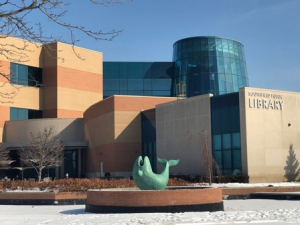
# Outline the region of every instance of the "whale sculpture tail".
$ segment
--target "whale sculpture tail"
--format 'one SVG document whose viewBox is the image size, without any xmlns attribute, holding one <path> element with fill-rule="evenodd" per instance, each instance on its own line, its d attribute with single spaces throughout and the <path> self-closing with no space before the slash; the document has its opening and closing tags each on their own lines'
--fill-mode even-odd
<svg viewBox="0 0 300 225">
<path fill-rule="evenodd" d="M 170 166 L 176 166 L 179 162 L 179 160 L 169 160 L 169 161 L 165 159 L 162 159 L 157 157 L 157 163 L 158 163 L 165 166 L 167 163 L 168 161 L 169 165 Z"/>
</svg>

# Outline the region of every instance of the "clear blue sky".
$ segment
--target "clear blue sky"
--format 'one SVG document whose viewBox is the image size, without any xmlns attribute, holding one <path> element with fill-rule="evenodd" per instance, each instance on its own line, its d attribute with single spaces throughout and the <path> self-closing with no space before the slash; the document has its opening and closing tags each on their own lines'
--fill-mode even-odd
<svg viewBox="0 0 300 225">
<path fill-rule="evenodd" d="M 180 39 L 193 36 L 219 36 L 237 40 L 244 43 L 250 84 L 253 87 L 284 90 L 300 92 L 300 0 L 134 0 L 125 4 L 116 5 L 112 7 L 99 7 L 91 4 L 87 4 L 87 0 L 73 1 L 66 18 L 89 28 L 108 30 L 112 28 L 125 30 L 111 42 L 101 41 L 97 42 L 83 36 L 78 36 L 81 41 L 76 45 L 103 52 L 105 61 L 172 61 L 172 47 L 174 42 Z"/>
</svg>

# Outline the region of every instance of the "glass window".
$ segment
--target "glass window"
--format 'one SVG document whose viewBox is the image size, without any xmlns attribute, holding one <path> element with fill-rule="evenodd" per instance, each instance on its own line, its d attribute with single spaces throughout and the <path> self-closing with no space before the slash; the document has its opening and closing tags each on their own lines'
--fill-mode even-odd
<svg viewBox="0 0 300 225">
<path fill-rule="evenodd" d="M 142 92 L 145 93 L 142 95 L 147 96 L 153 96 L 152 91 L 146 91 Z"/>
<path fill-rule="evenodd" d="M 233 82 L 233 86 L 234 92 L 238 92 L 239 90 L 238 80 L 238 76 L 234 75 L 232 75 Z"/>
<path fill-rule="evenodd" d="M 238 169 L 242 167 L 241 158 L 241 150 L 233 150 L 233 167 L 234 169 Z"/>
<path fill-rule="evenodd" d="M 119 80 L 117 79 L 104 79 L 103 81 L 103 85 L 104 85 L 106 90 L 119 90 Z"/>
<path fill-rule="evenodd" d="M 128 91 L 126 90 L 122 91 L 121 89 L 120 94 L 121 95 L 128 95 Z"/>
<path fill-rule="evenodd" d="M 29 67 L 28 68 L 28 85 L 31 86 L 40 87 L 43 82 L 42 81 L 42 70 L 41 68 Z"/>
<path fill-rule="evenodd" d="M 225 71 L 224 58 L 220 57 L 217 57 L 217 62 L 218 72 L 221 73 L 225 73 Z"/>
<path fill-rule="evenodd" d="M 214 158 L 220 169 L 222 169 L 222 163 L 223 165 L 222 160 L 222 152 L 220 151 L 214 151 L 213 154 L 214 154 Z"/>
<path fill-rule="evenodd" d="M 77 156 L 77 150 L 75 149 L 68 149 L 64 151 L 64 173 L 67 174 L 68 172 L 68 177 L 71 178 L 77 178 L 78 176 Z"/>
<path fill-rule="evenodd" d="M 231 149 L 231 139 L 230 134 L 224 134 L 222 135 L 223 143 L 222 141 L 223 147 L 222 145 L 223 149 Z"/>
<path fill-rule="evenodd" d="M 171 88 L 171 84 L 172 80 L 170 79 L 152 79 L 152 90 L 170 90 Z"/>
<path fill-rule="evenodd" d="M 236 61 L 233 61 L 232 59 L 231 64 L 231 68 L 232 72 L 231 70 L 232 74 L 237 74 L 237 72 Z"/>
<path fill-rule="evenodd" d="M 144 79 L 144 90 L 152 90 L 151 79 Z"/>
<path fill-rule="evenodd" d="M 127 63 L 116 63 L 119 64 L 119 71 L 120 71 L 118 75 L 118 79 L 119 78 L 127 79 L 128 78 Z M 114 64 L 116 64 L 115 62 Z M 104 64 L 105 66 L 105 63 Z"/>
<path fill-rule="evenodd" d="M 152 146 L 152 142 L 149 142 L 148 145 L 148 155 L 151 157 L 153 151 Z"/>
<path fill-rule="evenodd" d="M 159 96 L 170 97 L 171 95 L 170 91 L 152 91 L 154 97 L 155 96 Z"/>
<path fill-rule="evenodd" d="M 216 44 L 216 48 L 217 54 L 218 56 L 223 57 L 223 50 L 222 43 L 222 39 L 216 38 L 215 40 Z"/>
<path fill-rule="evenodd" d="M 212 72 L 217 72 L 218 71 L 217 68 L 217 61 L 216 63 L 215 57 L 209 57 L 209 71 Z"/>
<path fill-rule="evenodd" d="M 140 91 L 136 91 L 128 90 L 128 95 L 136 95 L 134 96 L 138 95 L 142 96 L 143 95 L 143 91 L 142 90 Z"/>
<path fill-rule="evenodd" d="M 153 64 L 154 63 L 141 63 L 142 67 L 142 73 L 144 74 L 143 78 L 150 78 L 152 77 L 152 73 L 151 68 Z"/>
<path fill-rule="evenodd" d="M 18 120 L 18 109 L 16 108 L 11 107 L 10 110 L 10 120 Z"/>
<path fill-rule="evenodd" d="M 43 118 L 43 112 L 40 110 L 28 110 L 28 119 L 32 119 Z"/>
<path fill-rule="evenodd" d="M 146 142 L 144 142 L 143 145 L 143 156 L 144 156 L 148 155 L 147 146 L 148 146 Z"/>
<path fill-rule="evenodd" d="M 120 86 L 120 90 L 127 90 L 128 88 L 128 83 L 127 85 L 128 81 L 127 79 L 120 79 L 119 82 Z"/>
<path fill-rule="evenodd" d="M 225 107 L 220 109 L 221 111 L 221 121 L 222 133 L 229 133 L 231 132 L 230 127 L 230 119 L 229 121 L 230 116 L 229 107 Z"/>
<path fill-rule="evenodd" d="M 221 150 L 221 135 L 213 135 L 213 150 L 217 150 L 215 151 L 220 150 Z"/>
<path fill-rule="evenodd" d="M 11 73 L 10 83 L 22 85 L 28 85 L 28 66 L 23 65 L 14 63 L 11 63 L 10 66 L 10 75 Z"/>
<path fill-rule="evenodd" d="M 28 85 L 28 67 L 24 65 L 18 65 L 18 82 L 19 80 L 18 84 L 23 85 Z"/>
<path fill-rule="evenodd" d="M 215 49 L 215 39 L 211 38 L 209 38 L 208 41 L 208 51 L 213 52 L 217 51 Z"/>
<path fill-rule="evenodd" d="M 119 64 L 117 64 L 110 62 L 106 62 L 108 63 L 103 64 L 103 78 L 105 79 L 109 79 L 118 78 L 119 76 Z"/>
<path fill-rule="evenodd" d="M 221 116 L 220 109 L 218 108 L 212 108 L 211 111 L 212 117 L 211 122 L 212 120 L 212 130 L 214 134 L 218 134 L 221 133 Z"/>
<path fill-rule="evenodd" d="M 106 98 L 110 96 L 117 95 L 119 95 L 120 94 L 118 90 L 113 91 L 109 90 L 105 90 L 103 91 L 104 95 L 103 93 L 104 97 L 105 98 Z"/>
<path fill-rule="evenodd" d="M 11 107 L 10 110 L 10 120 L 27 120 L 28 118 L 28 109 L 18 108 Z"/>
<path fill-rule="evenodd" d="M 128 78 L 130 79 L 134 79 L 138 78 L 140 79 L 144 78 L 143 67 L 144 66 L 140 63 L 129 63 L 128 66 Z"/>
<path fill-rule="evenodd" d="M 203 52 L 207 52 L 208 50 L 208 40 L 206 39 L 201 39 L 201 51 Z"/>
<path fill-rule="evenodd" d="M 128 79 L 128 90 L 131 91 L 138 91 L 143 90 L 143 79 Z"/>
<path fill-rule="evenodd" d="M 232 71 L 231 68 L 231 62 L 230 58 L 224 58 L 224 63 L 225 73 L 230 73 L 230 75 Z"/>
<path fill-rule="evenodd" d="M 223 54 L 224 57 L 229 57 L 229 54 L 228 51 L 229 53 L 228 44 L 227 40 L 223 39 L 222 40 Z"/>
<path fill-rule="evenodd" d="M 28 119 L 28 110 L 26 109 L 19 109 L 18 112 L 18 119 L 20 120 L 24 120 Z"/>
<path fill-rule="evenodd" d="M 231 132 L 239 132 L 240 130 L 240 119 L 239 110 L 239 106 L 231 106 L 230 109 L 230 116 L 229 121 L 230 119 Z"/>
<path fill-rule="evenodd" d="M 231 150 L 224 150 L 223 153 L 223 163 L 224 169 L 231 169 L 232 167 L 232 161 L 231 154 Z"/>
<path fill-rule="evenodd" d="M 240 133 L 232 133 L 232 148 L 239 149 L 241 148 L 241 146 Z"/>
</svg>

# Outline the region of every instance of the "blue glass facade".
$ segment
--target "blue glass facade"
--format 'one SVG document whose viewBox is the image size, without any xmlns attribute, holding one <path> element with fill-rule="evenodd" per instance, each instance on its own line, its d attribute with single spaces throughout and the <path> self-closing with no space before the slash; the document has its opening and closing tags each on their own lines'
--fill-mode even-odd
<svg viewBox="0 0 300 225">
<path fill-rule="evenodd" d="M 211 93 L 215 96 L 239 91 L 237 90 L 242 87 L 248 86 L 248 80 L 244 50 L 243 45 L 239 42 L 228 39 L 216 37 L 192 37 L 177 41 L 173 46 L 174 75 L 172 96 L 188 97 Z"/>
<path fill-rule="evenodd" d="M 212 138 L 212 149 L 213 155 L 223 175 L 230 174 L 237 174 L 241 173 L 242 166 L 241 159 L 241 151 L 240 128 L 239 99 L 239 93 L 233 93 L 224 95 L 211 97 L 211 116 Z"/>
<path fill-rule="evenodd" d="M 171 93 L 173 68 L 173 62 L 103 62 L 103 94 L 104 98 L 114 95 L 126 95 L 149 96 L 157 96 L 170 97 Z"/>
</svg>

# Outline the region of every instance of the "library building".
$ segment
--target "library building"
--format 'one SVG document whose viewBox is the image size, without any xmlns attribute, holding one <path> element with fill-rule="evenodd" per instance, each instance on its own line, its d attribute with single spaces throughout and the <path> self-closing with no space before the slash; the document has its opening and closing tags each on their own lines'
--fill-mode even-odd
<svg viewBox="0 0 300 225">
<path fill-rule="evenodd" d="M 170 168 L 170 175 L 205 175 L 203 152 L 206 147 L 212 155 L 222 175 L 248 175 L 250 183 L 290 181 L 290 177 L 297 177 L 297 169 L 295 164 L 300 156 L 300 93 L 256 88 L 250 86 L 243 44 L 234 40 L 213 36 L 198 36 L 178 40 L 173 45 L 172 62 L 103 62 L 103 53 L 57 42 L 46 45 L 40 45 L 36 43 L 26 43 L 27 49 L 20 59 L 13 59 L 2 54 L 0 57 L 2 73 L 10 77 L 0 76 L 2 98 L 0 102 L 0 142 L 9 149 L 13 161 L 10 169 L 0 170 L 0 178 L 18 179 L 21 171 L 13 168 L 22 168 L 17 149 L 26 146 L 29 135 L 48 127 L 54 127 L 64 148 L 64 163 L 61 167 L 44 169 L 42 176 L 54 179 L 65 178 L 67 173 L 69 178 L 91 177 L 130 177 L 135 160 L 140 155 L 149 157 L 154 172 L 161 173 L 161 168 L 156 165 L 156 157 L 168 159 L 180 159 L 179 165 Z M 0 40 L 4 44 L 11 46 L 24 46 L 24 40 L 8 37 Z M 36 178 L 37 174 L 32 168 L 22 171 L 24 178 Z M 74 51 L 83 58 L 79 58 Z"/>
</svg>

